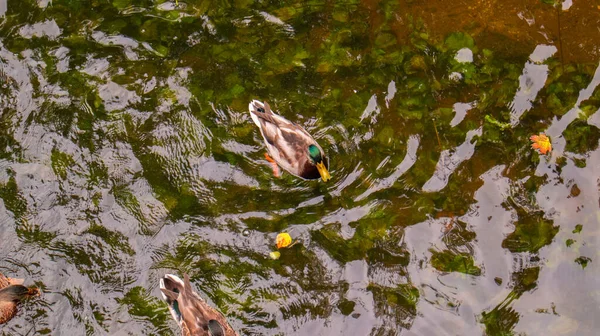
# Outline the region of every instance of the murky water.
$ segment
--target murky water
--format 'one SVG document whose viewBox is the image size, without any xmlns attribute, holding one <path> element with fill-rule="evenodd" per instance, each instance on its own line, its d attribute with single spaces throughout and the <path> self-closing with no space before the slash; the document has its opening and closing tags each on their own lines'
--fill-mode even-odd
<svg viewBox="0 0 600 336">
<path fill-rule="evenodd" d="M 18 317 L 0 328 L 1 335 L 170 335 L 180 333 L 159 296 L 158 277 L 166 272 L 189 275 L 199 292 L 227 315 L 232 325 L 243 335 L 596 335 L 600 328 L 600 148 L 600 8 L 596 1 L 461 1 L 268 2 L 236 1 L 234 5 L 217 1 L 105 0 L 0 1 L 0 271 L 43 288 L 43 297 L 25 302 Z M 250 99 L 267 100 L 277 112 L 309 129 L 331 158 L 329 183 L 300 180 L 288 174 L 274 179 L 259 132 L 247 113 Z M 282 251 L 280 260 L 269 259 L 278 232 L 287 231 L 300 243 Z M 552 138 L 553 152 L 545 157 L 531 149 L 529 137 L 542 131 Z"/>
</svg>

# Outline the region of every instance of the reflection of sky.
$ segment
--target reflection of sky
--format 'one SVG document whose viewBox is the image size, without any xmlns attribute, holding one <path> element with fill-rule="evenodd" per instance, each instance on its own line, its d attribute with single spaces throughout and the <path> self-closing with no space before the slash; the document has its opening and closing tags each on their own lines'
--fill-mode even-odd
<svg viewBox="0 0 600 336">
<path fill-rule="evenodd" d="M 528 267 L 541 266 L 538 286 L 513 304 L 521 315 L 518 331 L 541 335 L 564 327 L 567 334 L 592 334 L 596 329 L 598 298 L 589 294 L 598 288 L 598 187 L 600 149 L 579 156 L 587 165 L 581 169 L 564 150 L 566 140 L 560 135 L 579 114 L 579 107 L 600 85 L 600 67 L 573 107 L 564 116 L 555 118 L 547 130 L 555 147 L 551 160 L 541 157 L 535 173 L 548 179 L 535 194 L 521 188 L 528 178 L 513 180 L 507 161 L 471 178 L 479 182 L 466 214 L 456 216 L 476 238 L 462 246 L 449 248 L 445 228 L 451 218 L 445 215 L 436 218 L 436 212 L 447 210 L 441 201 L 416 225 L 395 217 L 403 200 L 410 211 L 419 211 L 413 201 L 444 200 L 457 170 L 474 161 L 482 128 L 470 129 L 459 145 L 439 153 L 430 128 L 410 129 L 424 120 L 412 121 L 393 109 L 407 95 L 403 77 L 388 73 L 379 90 L 388 89 L 384 95 L 365 84 L 364 99 L 350 100 L 358 106 L 344 107 L 339 115 L 322 117 L 294 106 L 284 112 L 293 118 L 295 112 L 306 113 L 306 118 L 294 118 L 310 130 L 332 157 L 332 182 L 302 181 L 286 175 L 275 180 L 263 156 L 264 145 L 246 110 L 198 99 L 191 82 L 208 73 L 175 64 L 167 76 L 136 73 L 132 82 L 122 79 L 124 67 L 144 61 L 154 66 L 152 44 L 122 35 L 95 30 L 86 38 L 103 50 L 75 56 L 68 47 L 58 45 L 47 51 L 59 74 L 70 76 L 69 72 L 81 75 L 95 89 L 86 97 L 72 97 L 59 81 L 48 79 L 49 66 L 36 47 L 16 52 L 0 44 L 1 69 L 15 89 L 1 92 L 0 113 L 16 143 L 0 161 L 0 184 L 7 185 L 12 174 L 28 207 L 22 219 L 7 208 L 12 205 L 0 198 L 0 254 L 10 257 L 0 260 L 0 272 L 6 269 L 47 286 L 48 293 L 30 304 L 37 309 L 24 311 L 11 327 L 27 334 L 33 314 L 44 311 L 35 323 L 68 334 L 82 334 L 82 321 L 92 321 L 95 333 L 158 334 L 158 328 L 118 300 L 137 285 L 146 291 L 139 304 L 158 302 L 157 277 L 166 271 L 195 271 L 195 287 L 227 309 L 236 328 L 247 327 L 257 334 L 314 335 L 336 334 L 366 335 L 376 328 L 398 330 L 397 315 L 413 328 L 404 335 L 481 334 L 480 314 L 502 302 L 514 287 L 511 275 Z M 540 249 L 539 260 L 527 253 L 511 253 L 501 245 L 504 237 L 515 230 L 516 214 L 506 203 L 507 198 L 525 195 L 534 201 L 526 206 L 540 210 L 561 229 L 551 244 Z M 545 61 L 557 52 L 554 46 L 539 45 L 525 64 L 511 108 L 511 122 L 518 127 L 519 119 L 531 109 L 549 74 Z M 483 275 L 476 277 L 437 271 L 430 265 L 431 251 L 455 248 L 472 254 Z M 378 300 L 367 287 L 376 286 L 392 291 L 408 283 L 419 291 L 416 316 L 385 300 Z M 53 20 L 19 26 L 16 33 L 30 41 L 41 37 L 59 45 L 61 30 Z M 169 211 L 180 200 L 161 189 L 165 184 L 198 200 L 199 213 L 173 218 Z M 472 96 L 450 101 L 455 113 L 449 124 L 454 133 L 477 116 L 465 116 L 478 105 Z M 277 231 L 288 230 L 299 243 L 298 249 L 283 250 L 281 261 L 267 260 Z M 44 118 L 57 111 L 76 109 L 70 127 L 64 130 Z M 284 37 L 297 35 L 292 26 L 272 14 L 257 12 L 274 29 L 283 29 Z M 327 246 L 316 241 L 313 234 L 327 228 L 347 246 Z M 52 156 L 56 151 L 69 155 L 74 165 L 65 168 L 66 179 L 61 178 Z M 368 248 L 368 255 L 344 262 L 338 255 L 353 249 Z M 343 298 L 357 303 L 351 315 L 343 315 L 336 306 Z M 394 127 L 393 136 L 377 145 L 378 130 L 389 124 Z M 158 166 L 168 182 L 157 187 L 148 181 Z M 399 255 L 407 251 L 407 263 L 388 263 L 379 254 Z M 473 62 L 473 50 L 464 48 L 454 55 L 459 62 Z M 430 156 L 439 159 L 418 177 L 415 168 Z M 23 239 L 24 230 L 36 238 L 52 235 L 47 245 Z M 572 261 L 582 254 L 594 259 L 585 270 Z M 239 267 L 232 276 L 222 274 L 220 266 Z M 558 315 L 535 313 L 556 304 Z M 96 313 L 113 320 L 104 327 L 95 319 Z M 560 170 L 553 161 L 559 154 L 567 158 Z M 194 45 L 205 43 L 206 35 L 194 34 Z M 104 234 L 89 232 L 92 224 L 108 230 Z M 600 111 L 587 120 L 600 127 Z M 584 226 L 583 235 L 571 233 L 576 223 Z M 114 63 L 110 53 L 121 54 L 123 63 Z M 423 181 L 406 188 L 404 178 Z M 574 184 L 582 191 L 580 197 L 570 195 Z M 576 239 L 574 248 L 565 248 L 566 239 Z M 159 6 L 164 12 L 174 7 L 167 1 Z M 143 156 L 150 156 L 155 166 L 148 167 Z M 6 0 L 0 0 L 0 15 L 6 10 Z M 211 36 L 223 28 L 208 26 Z M 106 113 L 86 126 L 101 110 Z M 275 87 L 263 82 L 265 92 Z M 178 327 L 171 323 L 159 331 Z M 52 2 L 39 0 L 42 8 Z M 123 242 L 110 246 L 111 239 Z M 353 86 L 351 80 L 339 86 Z"/>
<path fill-rule="evenodd" d="M 473 109 L 477 104 L 476 102 L 473 102 L 469 103 L 456 103 L 453 105 L 453 109 L 455 113 L 455 115 L 451 121 L 450 122 L 450 126 L 454 127 L 458 125 L 465 117 L 470 109 Z"/>
<path fill-rule="evenodd" d="M 472 242 L 467 245 L 474 250 L 475 265 L 484 269 L 483 276 L 468 276 L 457 273 L 441 274 L 431 266 L 421 267 L 419 261 L 431 258 L 431 249 L 441 251 L 447 248 L 444 242 L 443 230 L 450 218 L 446 217 L 426 221 L 407 228 L 405 241 L 415 260 L 408 266 L 412 281 L 421 284 L 423 300 L 419 302 L 418 309 L 423 314 L 416 319 L 412 328 L 402 335 L 445 335 L 450 327 L 453 335 L 477 335 L 481 333 L 481 328 L 477 321 L 478 312 L 486 310 L 501 302 L 509 292 L 511 270 L 506 267 L 512 263 L 513 255 L 501 247 L 502 239 L 512 231 L 510 224 L 513 218 L 511 212 L 506 210 L 502 205 L 509 193 L 510 180 L 502 175 L 503 166 L 496 166 L 480 176 L 484 183 L 477 191 L 474 197 L 476 202 L 460 220 L 467 223 L 467 230 L 477 233 L 477 242 Z M 505 280 L 503 286 L 498 286 L 494 281 L 495 276 Z M 437 316 L 433 320 L 428 316 Z"/>
<path fill-rule="evenodd" d="M 419 146 L 419 136 L 410 136 L 407 145 L 407 152 L 403 160 L 394 170 L 388 177 L 380 179 L 373 181 L 372 185 L 363 193 L 356 198 L 355 201 L 360 201 L 375 192 L 389 188 L 405 173 L 413 166 L 417 158 L 416 154 Z"/>
<path fill-rule="evenodd" d="M 562 154 L 566 145 L 566 141 L 562 135 L 563 133 L 570 124 L 579 117 L 581 111 L 579 107 L 581 103 L 590 98 L 595 90 L 600 84 L 600 64 L 599 64 L 591 81 L 587 87 L 579 92 L 577 101 L 573 107 L 565 114 L 559 118 L 554 118 L 551 124 L 545 132 L 551 139 L 553 148 L 552 155 L 552 160 L 554 160 Z M 545 166 L 541 161 L 538 170 L 543 170 Z"/>
<path fill-rule="evenodd" d="M 456 55 L 455 56 L 455 60 L 456 60 L 461 63 L 469 63 L 473 62 L 473 51 L 468 48 L 463 48 L 459 50 L 458 50 Z"/>
<path fill-rule="evenodd" d="M 539 91 L 543 88 L 548 76 L 548 66 L 542 63 L 554 54 L 557 50 L 556 46 L 538 45 L 534 51 L 530 56 L 530 60 L 526 62 L 523 73 L 519 78 L 519 88 L 511 104 L 511 124 L 514 126 L 518 124 L 519 120 L 524 113 L 531 109 Z"/>
<path fill-rule="evenodd" d="M 446 150 L 442 151 L 433 176 L 423 185 L 422 190 L 425 192 L 436 192 L 441 190 L 446 186 L 451 175 L 458 167 L 463 162 L 469 159 L 473 155 L 477 141 L 473 141 L 473 137 L 482 135 L 482 129 L 479 128 L 475 130 L 468 131 L 464 142 L 453 150 Z"/>
</svg>

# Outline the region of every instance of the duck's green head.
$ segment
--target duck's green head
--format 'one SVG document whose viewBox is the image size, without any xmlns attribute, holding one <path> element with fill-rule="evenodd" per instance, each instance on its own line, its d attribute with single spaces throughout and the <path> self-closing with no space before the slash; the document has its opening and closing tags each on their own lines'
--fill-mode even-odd
<svg viewBox="0 0 600 336">
<path fill-rule="evenodd" d="M 319 148 L 316 145 L 312 144 L 308 148 L 308 155 L 312 163 L 316 166 L 319 173 L 321 177 L 324 182 L 328 181 L 331 177 L 325 164 L 323 157 Z"/>
</svg>

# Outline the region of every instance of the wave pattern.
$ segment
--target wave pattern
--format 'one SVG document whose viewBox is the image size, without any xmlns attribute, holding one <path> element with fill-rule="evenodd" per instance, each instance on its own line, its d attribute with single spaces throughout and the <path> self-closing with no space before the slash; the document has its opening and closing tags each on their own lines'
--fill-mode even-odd
<svg viewBox="0 0 600 336">
<path fill-rule="evenodd" d="M 431 18 L 432 5 L 389 1 L 340 4 L 319 3 L 282 5 L 249 3 L 227 6 L 209 1 L 141 1 L 83 2 L 55 0 L 0 4 L 0 198 L 0 271 L 36 284 L 45 294 L 26 303 L 17 318 L 0 328 L 0 334 L 105 335 L 167 335 L 179 332 L 159 294 L 158 277 L 166 272 L 188 273 L 199 292 L 227 315 L 233 326 L 244 335 L 356 335 L 537 334 L 594 335 L 599 326 L 597 293 L 600 180 L 600 67 L 597 60 L 599 19 L 585 12 L 592 1 L 578 2 L 562 10 L 540 3 L 530 9 L 517 1 L 476 3 L 476 16 L 460 3 L 448 11 L 448 18 Z M 331 156 L 331 182 L 305 182 L 285 173 L 279 179 L 272 177 L 262 139 L 246 110 L 250 99 L 267 100 L 279 113 L 307 128 Z M 553 152 L 545 157 L 529 149 L 529 136 L 543 132 L 552 138 Z M 275 235 L 287 230 L 297 242 L 271 261 Z M 557 15 L 572 17 L 564 25 L 557 38 L 551 30 Z M 573 24 L 582 16 L 592 23 Z"/>
</svg>

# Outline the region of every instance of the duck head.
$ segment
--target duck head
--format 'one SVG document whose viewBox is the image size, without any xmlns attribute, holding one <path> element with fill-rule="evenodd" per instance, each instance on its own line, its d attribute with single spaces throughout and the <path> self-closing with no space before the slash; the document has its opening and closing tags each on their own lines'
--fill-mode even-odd
<svg viewBox="0 0 600 336">
<path fill-rule="evenodd" d="M 308 147 L 308 156 L 312 164 L 315 165 L 323 181 L 326 182 L 331 178 L 330 174 L 328 170 L 328 163 L 326 159 L 323 155 L 320 149 L 316 145 L 312 144 Z"/>
</svg>

